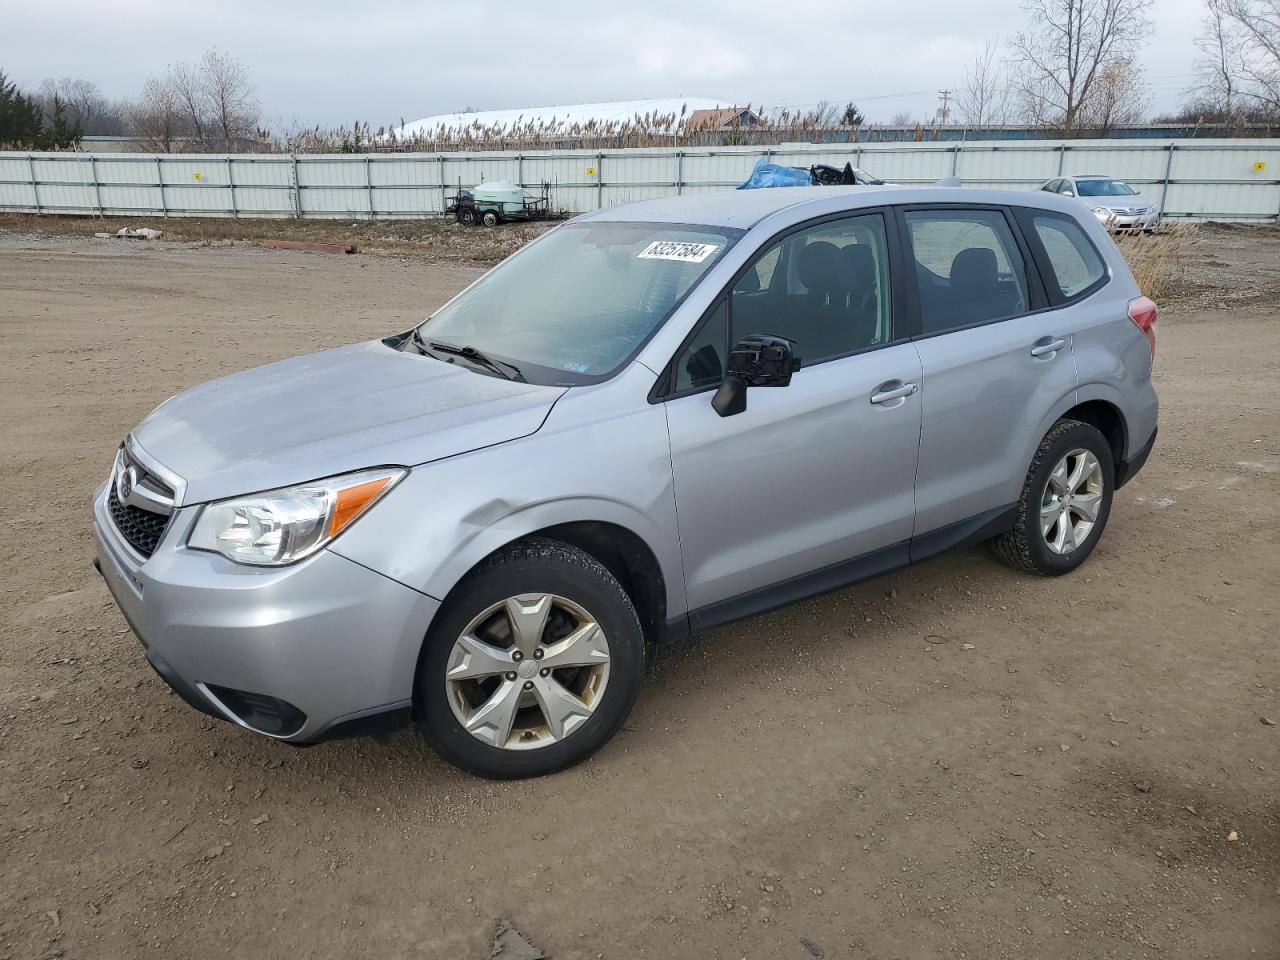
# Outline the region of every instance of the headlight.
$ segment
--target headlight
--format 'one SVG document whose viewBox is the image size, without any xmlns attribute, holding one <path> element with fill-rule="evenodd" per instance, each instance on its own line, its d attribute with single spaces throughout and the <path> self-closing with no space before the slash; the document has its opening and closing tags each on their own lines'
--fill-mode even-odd
<svg viewBox="0 0 1280 960">
<path fill-rule="evenodd" d="M 287 565 L 311 555 L 333 539 L 390 490 L 408 472 L 400 468 L 378 468 L 205 505 L 188 540 L 189 548 L 216 552 L 238 563 L 267 566 Z"/>
<path fill-rule="evenodd" d="M 1104 218 L 1109 218 L 1113 215 L 1113 211 L 1104 207 L 1096 207 L 1092 208 L 1095 215 Z"/>
</svg>

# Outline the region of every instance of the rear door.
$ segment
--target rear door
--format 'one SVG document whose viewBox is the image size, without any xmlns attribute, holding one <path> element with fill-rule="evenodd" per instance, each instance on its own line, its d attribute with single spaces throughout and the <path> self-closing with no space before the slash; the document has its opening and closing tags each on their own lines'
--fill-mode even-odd
<svg viewBox="0 0 1280 960">
<path fill-rule="evenodd" d="M 849 579 L 849 562 L 889 547 L 906 560 L 914 510 L 913 489 L 919 433 L 920 362 L 914 346 L 895 325 L 895 305 L 903 298 L 892 287 L 888 263 L 894 224 L 886 211 L 831 219 L 792 230 L 768 245 L 740 274 L 673 359 L 664 403 L 668 417 L 681 547 L 693 624 L 747 614 L 808 592 Z M 751 334 L 772 334 L 793 340 L 803 365 L 786 388 L 750 388 L 744 413 L 720 418 L 710 405 L 731 343 Z M 830 584 L 797 584 L 794 579 L 816 574 L 830 576 Z"/>
<path fill-rule="evenodd" d="M 915 536 L 978 525 L 975 521 L 993 518 L 1017 501 L 1044 416 L 1077 386 L 1071 330 L 1061 311 L 1051 310 L 1037 268 L 1010 212 L 1002 207 L 949 205 L 903 208 L 899 214 L 906 261 L 914 266 L 913 313 L 918 325 L 915 339 L 923 370 L 920 458 L 917 472 Z"/>
</svg>

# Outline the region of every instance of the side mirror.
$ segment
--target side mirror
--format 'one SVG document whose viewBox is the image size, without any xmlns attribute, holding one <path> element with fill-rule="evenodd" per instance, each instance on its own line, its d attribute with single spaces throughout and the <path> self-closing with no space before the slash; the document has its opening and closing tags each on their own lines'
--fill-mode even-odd
<svg viewBox="0 0 1280 960">
<path fill-rule="evenodd" d="M 1063 195 L 1071 197 L 1074 197 L 1075 195 L 1074 191 L 1070 189 L 1062 190 Z"/>
<path fill-rule="evenodd" d="M 712 401 L 713 409 L 722 417 L 735 415 L 746 410 L 746 391 L 748 387 L 783 387 L 789 385 L 793 373 L 801 367 L 801 359 L 794 356 L 794 345 L 792 341 L 771 335 L 751 335 L 740 340 L 731 350 L 728 358 L 726 375 Z"/>
</svg>

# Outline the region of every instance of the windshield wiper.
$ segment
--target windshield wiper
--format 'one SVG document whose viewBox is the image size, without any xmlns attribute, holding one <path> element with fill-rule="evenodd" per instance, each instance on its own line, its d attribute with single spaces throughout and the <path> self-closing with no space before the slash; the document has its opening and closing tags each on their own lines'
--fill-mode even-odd
<svg viewBox="0 0 1280 960">
<path fill-rule="evenodd" d="M 510 380 L 527 383 L 518 366 L 509 362 L 491 358 L 470 345 L 458 346 L 436 341 L 432 341 L 425 345 L 427 349 L 462 357 L 467 360 L 485 367 Z M 415 328 L 414 334 L 415 342 L 422 346 L 422 337 Z"/>
</svg>

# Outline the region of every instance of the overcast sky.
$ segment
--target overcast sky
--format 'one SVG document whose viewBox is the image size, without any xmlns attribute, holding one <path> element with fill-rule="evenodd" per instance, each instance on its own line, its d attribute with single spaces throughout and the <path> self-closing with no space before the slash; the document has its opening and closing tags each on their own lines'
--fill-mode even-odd
<svg viewBox="0 0 1280 960">
<path fill-rule="evenodd" d="M 933 114 L 939 88 L 958 86 L 967 65 L 989 38 L 1010 35 L 1024 22 L 1017 0 L 937 0 L 797 3 L 648 0 L 644 3 L 494 2 L 431 3 L 420 0 L 313 0 L 307 3 L 236 0 L 176 3 L 171 0 L 59 0 L 0 0 L 0 69 L 23 85 L 34 87 L 46 76 L 73 76 L 93 79 L 110 98 L 136 95 L 146 77 L 216 45 L 248 66 L 268 121 L 275 125 L 386 124 L 474 106 L 485 109 L 666 96 L 698 96 L 766 106 L 855 101 L 870 120 L 885 120 L 902 110 L 922 119 Z M 1140 53 L 1157 112 L 1175 107 L 1189 82 L 1203 0 L 1156 0 L 1152 13 L 1156 31 Z"/>
</svg>

